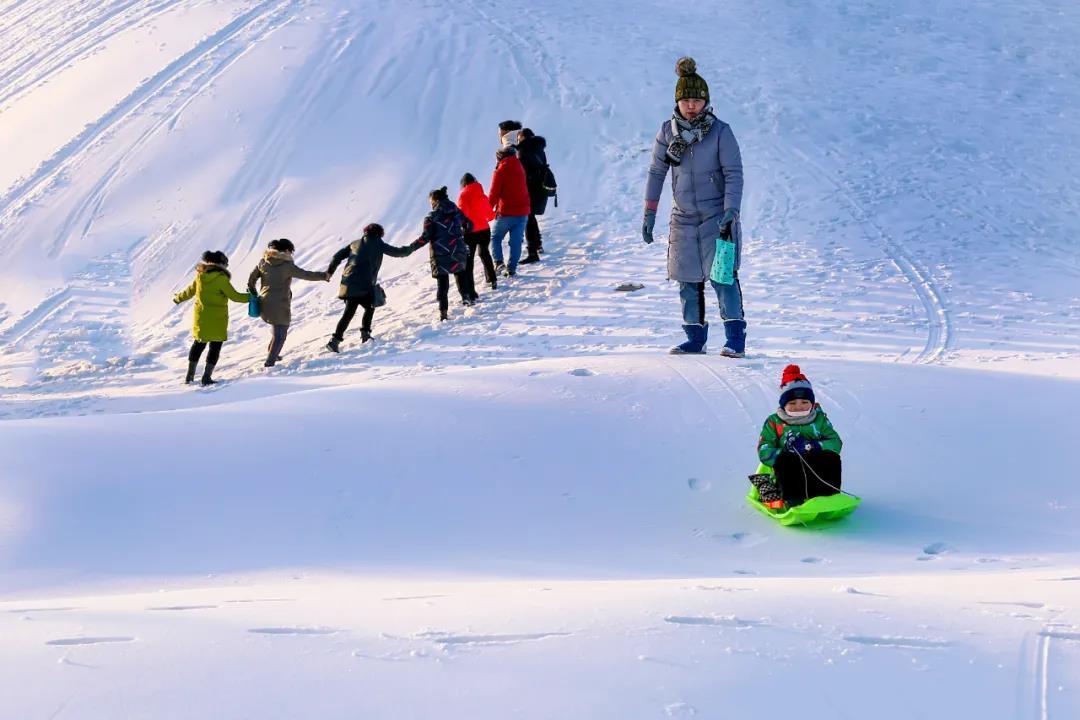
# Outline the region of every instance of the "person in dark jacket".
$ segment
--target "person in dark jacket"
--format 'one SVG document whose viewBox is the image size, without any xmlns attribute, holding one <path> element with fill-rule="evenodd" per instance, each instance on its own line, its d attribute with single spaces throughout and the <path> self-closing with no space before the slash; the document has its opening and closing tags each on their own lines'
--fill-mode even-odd
<svg viewBox="0 0 1080 720">
<path fill-rule="evenodd" d="M 286 339 L 291 321 L 292 279 L 314 281 L 329 281 L 327 273 L 304 270 L 296 266 L 293 260 L 294 245 L 290 240 L 282 238 L 271 241 L 263 257 L 249 276 L 248 291 L 252 294 L 256 294 L 256 281 L 262 286 L 258 292 L 260 300 L 260 317 L 273 328 L 272 337 L 268 347 L 268 354 L 263 366 L 272 368 L 280 358 L 280 354 Z"/>
<path fill-rule="evenodd" d="M 529 128 L 524 128 L 518 132 L 517 150 L 519 158 L 525 170 L 526 182 L 531 205 L 531 211 L 528 217 L 525 234 L 527 254 L 525 258 L 521 260 L 521 264 L 537 263 L 543 250 L 542 238 L 537 218 L 545 213 L 549 196 L 545 181 L 547 177 L 548 167 L 545 138 L 538 136 Z"/>
<path fill-rule="evenodd" d="M 372 323 L 374 314 L 378 276 L 384 255 L 395 257 L 407 257 L 415 250 L 411 247 L 396 247 L 383 242 L 384 230 L 381 225 L 373 223 L 364 227 L 361 238 L 336 252 L 326 273 L 330 278 L 342 262 L 346 262 L 337 296 L 345 302 L 345 308 L 332 337 L 325 347 L 332 352 L 339 353 L 341 341 L 359 306 L 364 308 L 361 327 L 361 342 L 366 343 L 371 339 Z"/>
<path fill-rule="evenodd" d="M 470 306 L 474 304 L 465 275 L 469 252 L 464 236 L 473 230 L 473 224 L 449 198 L 447 189 L 444 185 L 428 194 L 432 209 L 425 219 L 421 236 L 409 246 L 414 250 L 429 244 L 432 277 L 437 280 L 437 295 L 441 321 L 448 320 L 448 297 L 450 276 L 454 277 L 463 305 Z"/>
<path fill-rule="evenodd" d="M 497 289 L 497 276 L 490 251 L 491 235 L 489 224 L 495 217 L 481 183 L 470 173 L 465 173 L 460 182 L 461 188 L 457 202 L 458 207 L 473 224 L 473 231 L 466 234 L 465 239 L 469 249 L 469 258 L 467 262 L 466 274 L 473 300 L 480 299 L 475 289 L 474 268 L 474 257 L 479 252 L 487 283 L 492 290 Z"/>
</svg>

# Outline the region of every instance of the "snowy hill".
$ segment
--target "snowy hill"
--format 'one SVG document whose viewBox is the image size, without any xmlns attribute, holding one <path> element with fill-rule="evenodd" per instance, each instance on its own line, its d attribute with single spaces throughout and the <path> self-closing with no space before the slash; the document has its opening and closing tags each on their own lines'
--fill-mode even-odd
<svg viewBox="0 0 1080 720">
<path fill-rule="evenodd" d="M 8 689 L 0 718 L 225 717 L 876 717 L 1058 718 L 1080 716 L 1080 482 L 1070 457 L 1070 413 L 1080 389 L 1080 58 L 1073 50 L 1080 12 L 1073 4 L 828 3 L 812 8 L 770 0 L 747 7 L 624 2 L 454 2 L 25 0 L 0 5 L 0 343 L 0 684 Z M 341 308 L 333 285 L 298 282 L 284 364 L 264 372 L 266 326 L 235 309 L 214 390 L 182 386 L 191 310 L 170 303 L 204 249 L 226 250 L 239 286 L 271 237 L 292 238 L 300 265 L 317 270 L 367 222 L 382 222 L 393 245 L 417 236 L 431 190 L 471 172 L 488 185 L 498 120 L 518 118 L 547 138 L 561 203 L 544 218 L 546 258 L 440 325 L 426 255 L 386 262 L 382 277 L 389 296 L 368 346 L 350 333 L 337 357 L 322 349 Z M 750 352 L 746 360 L 668 357 L 679 331 L 678 292 L 665 278 L 663 240 L 646 248 L 637 236 L 648 150 L 671 105 L 675 58 L 695 56 L 719 116 L 734 127 L 746 162 L 744 277 Z M 825 530 L 781 529 L 743 504 L 758 429 L 776 404 L 780 370 L 800 362 L 844 439 L 845 486 L 865 499 L 855 516 Z M 639 293 L 613 292 L 627 279 L 646 285 Z"/>
</svg>

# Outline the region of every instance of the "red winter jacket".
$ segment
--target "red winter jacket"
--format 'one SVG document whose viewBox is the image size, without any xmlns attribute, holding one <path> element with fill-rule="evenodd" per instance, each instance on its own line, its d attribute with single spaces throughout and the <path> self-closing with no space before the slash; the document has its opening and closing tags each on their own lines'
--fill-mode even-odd
<svg viewBox="0 0 1080 720">
<path fill-rule="evenodd" d="M 489 196 L 491 206 L 499 216 L 528 216 L 531 211 L 531 202 L 528 190 L 524 168 L 515 153 L 511 153 L 499 161 L 492 178 Z"/>
<path fill-rule="evenodd" d="M 461 190 L 457 203 L 459 208 L 473 224 L 473 232 L 480 232 L 486 229 L 489 223 L 494 217 L 489 199 L 485 194 L 481 183 L 474 181 Z"/>
</svg>

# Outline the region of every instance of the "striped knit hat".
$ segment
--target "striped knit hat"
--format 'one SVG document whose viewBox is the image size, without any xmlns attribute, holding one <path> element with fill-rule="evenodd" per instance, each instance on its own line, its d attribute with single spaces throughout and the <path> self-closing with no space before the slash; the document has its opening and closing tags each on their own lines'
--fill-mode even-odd
<svg viewBox="0 0 1080 720">
<path fill-rule="evenodd" d="M 789 402 L 796 399 L 804 399 L 814 403 L 815 398 L 811 383 L 802 372 L 798 365 L 790 364 L 784 368 L 781 383 L 781 393 L 778 405 L 782 408 Z"/>
</svg>

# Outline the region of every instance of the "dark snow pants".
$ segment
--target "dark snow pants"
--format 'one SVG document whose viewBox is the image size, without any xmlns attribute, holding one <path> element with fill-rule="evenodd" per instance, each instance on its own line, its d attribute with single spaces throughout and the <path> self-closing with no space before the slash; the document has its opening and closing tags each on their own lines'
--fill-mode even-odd
<svg viewBox="0 0 1080 720">
<path fill-rule="evenodd" d="M 496 274 L 493 260 L 490 252 L 491 236 L 490 228 L 467 234 L 464 238 L 469 248 L 469 255 L 466 266 L 466 273 L 472 298 L 476 299 L 474 272 L 475 264 L 475 255 L 479 252 L 480 258 L 484 271 L 486 281 L 490 285 L 496 285 Z"/>
<path fill-rule="evenodd" d="M 535 214 L 529 214 L 526 228 L 526 242 L 527 252 L 529 256 L 537 256 L 542 247 L 542 238 L 537 217 Z"/>
<path fill-rule="evenodd" d="M 345 308 L 336 328 L 333 338 L 339 342 L 343 339 L 344 335 L 355 315 L 357 308 L 362 306 L 364 310 L 361 327 L 362 331 L 371 332 L 373 317 L 375 309 L 370 294 L 359 297 L 350 297 L 345 299 Z"/>
<path fill-rule="evenodd" d="M 445 274 L 441 274 L 437 276 L 437 297 L 441 316 L 445 316 L 448 312 L 449 275 Z M 455 282 L 459 293 L 463 301 L 470 300 L 471 296 L 468 290 L 466 275 L 464 270 L 454 274 Z"/>
<path fill-rule="evenodd" d="M 188 358 L 190 363 L 198 363 L 208 343 L 209 345 L 210 347 L 207 357 L 207 365 L 213 366 L 217 364 L 223 343 L 222 341 L 211 341 L 209 343 L 197 341 L 193 341 Z"/>
<path fill-rule="evenodd" d="M 289 325 L 273 325 L 272 339 L 268 347 L 268 353 L 266 361 L 264 364 L 267 368 L 274 366 L 279 357 L 285 343 L 288 333 Z"/>
<path fill-rule="evenodd" d="M 774 465 L 775 476 L 785 502 L 790 506 L 800 504 L 809 498 L 836 494 L 841 487 L 841 458 L 839 454 L 825 450 L 811 452 L 801 457 L 795 453 L 788 451 L 781 452 Z"/>
</svg>

